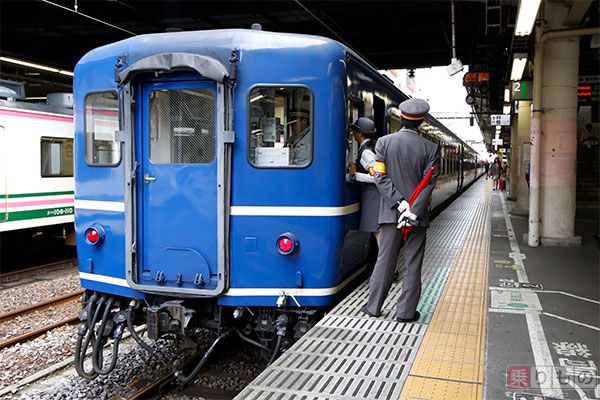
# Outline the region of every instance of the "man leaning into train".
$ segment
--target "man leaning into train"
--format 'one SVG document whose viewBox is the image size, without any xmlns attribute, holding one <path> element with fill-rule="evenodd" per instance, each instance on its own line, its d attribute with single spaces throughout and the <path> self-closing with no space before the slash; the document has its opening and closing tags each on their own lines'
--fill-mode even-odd
<svg viewBox="0 0 600 400">
<path fill-rule="evenodd" d="M 421 99 L 409 99 L 400 104 L 402 130 L 380 138 L 376 145 L 375 183 L 381 194 L 381 203 L 378 221 L 381 227 L 378 257 L 369 284 L 369 292 L 368 303 L 361 308 L 362 312 L 373 317 L 380 316 L 383 303 L 391 287 L 399 251 L 403 241 L 405 265 L 403 276 L 402 291 L 396 306 L 396 319 L 400 322 L 411 322 L 419 319 L 420 314 L 416 309 L 421 293 L 421 269 L 424 256 L 426 240 L 426 230 L 429 225 L 429 203 L 437 176 L 436 165 L 438 158 L 439 146 L 422 137 L 417 131 L 418 126 L 422 123 L 429 109 L 428 103 Z M 404 240 L 402 228 L 408 229 L 409 224 L 411 229 Z"/>
</svg>

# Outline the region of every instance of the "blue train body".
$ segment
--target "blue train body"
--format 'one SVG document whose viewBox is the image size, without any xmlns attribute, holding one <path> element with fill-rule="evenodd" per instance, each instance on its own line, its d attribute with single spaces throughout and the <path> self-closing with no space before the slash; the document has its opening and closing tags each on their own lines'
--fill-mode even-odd
<svg viewBox="0 0 600 400">
<path fill-rule="evenodd" d="M 292 310 L 299 316 L 332 305 L 338 293 L 364 272 L 370 235 L 357 231 L 359 219 L 359 185 L 346 180 L 347 165 L 353 156 L 348 122 L 363 115 L 372 117 L 381 135 L 397 130 L 399 122 L 397 105 L 407 97 L 357 54 L 333 40 L 313 36 L 245 30 L 220 30 L 143 35 L 98 48 L 85 55 L 76 66 L 74 79 L 75 95 L 76 196 L 75 215 L 81 281 L 89 296 L 114 296 L 124 308 L 130 299 L 144 299 L 151 308 L 128 307 L 154 329 L 154 338 L 170 331 L 170 321 L 177 321 L 175 332 L 184 334 L 191 320 L 224 322 L 223 309 L 238 309 L 237 319 L 245 307 L 271 312 Z M 478 163 L 474 152 L 434 119 L 429 117 L 421 133 L 442 147 L 441 176 L 432 202 L 435 207 L 476 178 Z M 297 122 L 288 116 L 298 108 L 310 118 L 309 136 L 296 143 L 288 125 Z M 292 255 L 282 255 L 275 242 L 285 233 L 298 244 Z M 302 150 L 311 156 L 300 163 Z"/>
</svg>

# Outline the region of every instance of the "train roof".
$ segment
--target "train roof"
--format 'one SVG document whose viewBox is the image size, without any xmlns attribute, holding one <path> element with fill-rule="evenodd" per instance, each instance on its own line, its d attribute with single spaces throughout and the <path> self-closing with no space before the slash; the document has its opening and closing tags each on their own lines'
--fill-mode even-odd
<svg viewBox="0 0 600 400">
<path fill-rule="evenodd" d="M 141 35 L 129 38 L 100 47 L 90 51 L 80 59 L 77 66 L 124 54 L 128 55 L 130 64 L 145 57 L 164 52 L 184 52 L 199 53 L 213 57 L 224 65 L 228 65 L 232 49 L 239 49 L 246 51 L 273 49 L 303 49 L 310 52 L 337 51 L 347 51 L 366 62 L 360 55 L 335 40 L 324 37 L 302 34 L 274 32 L 244 29 L 222 29 L 218 30 L 191 31 L 149 34 Z"/>
</svg>

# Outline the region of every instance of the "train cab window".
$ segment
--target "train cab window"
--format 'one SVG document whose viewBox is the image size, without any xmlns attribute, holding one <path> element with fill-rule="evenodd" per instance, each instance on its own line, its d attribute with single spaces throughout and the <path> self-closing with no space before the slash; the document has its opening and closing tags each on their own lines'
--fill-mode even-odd
<svg viewBox="0 0 600 400">
<path fill-rule="evenodd" d="M 120 161 L 120 144 L 115 137 L 115 132 L 119 130 L 119 101 L 117 93 L 112 91 L 87 94 L 85 101 L 85 151 L 87 163 L 94 166 L 112 166 L 117 165 Z"/>
<path fill-rule="evenodd" d="M 248 154 L 249 161 L 254 167 L 273 168 L 299 168 L 308 166 L 311 162 L 313 157 L 313 137 L 312 92 L 306 87 L 256 87 L 251 90 L 249 95 Z"/>
<path fill-rule="evenodd" d="M 216 158 L 216 95 L 214 90 L 206 88 L 193 89 L 162 90 L 150 92 L 150 160 L 156 164 L 211 164 Z"/>
<path fill-rule="evenodd" d="M 42 137 L 41 140 L 41 177 L 73 177 L 73 139 L 68 138 Z"/>
</svg>

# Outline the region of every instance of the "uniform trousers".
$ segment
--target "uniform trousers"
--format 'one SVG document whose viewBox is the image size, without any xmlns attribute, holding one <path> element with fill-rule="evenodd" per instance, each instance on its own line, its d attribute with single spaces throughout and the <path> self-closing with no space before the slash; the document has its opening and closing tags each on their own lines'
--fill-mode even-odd
<svg viewBox="0 0 600 400">
<path fill-rule="evenodd" d="M 413 227 L 405 242 L 402 236 L 402 231 L 396 227 L 396 223 L 391 224 L 381 224 L 381 235 L 379 245 L 378 258 L 369 282 L 369 293 L 367 309 L 371 314 L 379 315 L 385 299 L 391 287 L 399 251 L 402 244 L 404 242 L 404 251 L 405 267 L 402 282 L 402 291 L 396 306 L 396 318 L 410 319 L 415 316 L 416 309 L 421 293 L 421 269 L 424 256 L 426 240 L 426 227 Z"/>
</svg>

